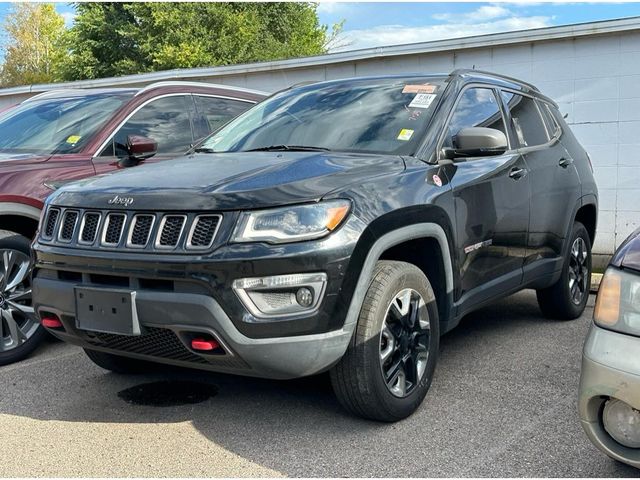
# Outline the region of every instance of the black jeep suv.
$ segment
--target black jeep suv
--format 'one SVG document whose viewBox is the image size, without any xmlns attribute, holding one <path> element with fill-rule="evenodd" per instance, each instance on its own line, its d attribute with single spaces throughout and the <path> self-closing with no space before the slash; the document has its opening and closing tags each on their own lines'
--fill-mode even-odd
<svg viewBox="0 0 640 480">
<path fill-rule="evenodd" d="M 598 197 L 588 156 L 568 128 L 554 103 L 529 84 L 478 71 L 457 71 L 449 75 L 405 75 L 331 81 L 287 89 L 258 104 L 204 141 L 185 159 L 142 167 L 64 187 L 49 198 L 34 248 L 33 298 L 43 324 L 60 339 L 82 346 L 97 365 L 116 372 L 131 372 L 157 362 L 231 373 L 283 379 L 306 376 L 329 370 L 336 394 L 344 406 L 357 415 L 390 422 L 408 416 L 420 405 L 430 386 L 438 355 L 439 338 L 471 310 L 524 288 L 536 288 L 541 309 L 550 317 L 570 319 L 580 316 L 587 301 Z"/>
</svg>

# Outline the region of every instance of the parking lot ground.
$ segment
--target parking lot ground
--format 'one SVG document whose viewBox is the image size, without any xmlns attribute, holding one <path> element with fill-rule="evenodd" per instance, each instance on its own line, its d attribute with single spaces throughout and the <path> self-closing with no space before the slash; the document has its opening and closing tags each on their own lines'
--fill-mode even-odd
<svg viewBox="0 0 640 480">
<path fill-rule="evenodd" d="M 397 424 L 380 424 L 353 418 L 343 411 L 332 395 L 326 377 L 286 382 L 278 382 L 205 373 L 177 371 L 139 376 L 123 376 L 107 373 L 89 362 L 78 348 L 53 342 L 25 362 L 0 368 L 0 450 L 0 476 L 363 476 L 535 476 L 638 477 L 639 471 L 608 459 L 587 441 L 578 421 L 576 403 L 582 345 L 591 320 L 593 300 L 579 321 L 559 322 L 542 319 L 533 292 L 522 292 L 466 317 L 458 328 L 441 339 L 441 356 L 431 390 L 417 414 Z M 158 407 L 127 404 L 117 393 L 135 385 L 160 380 L 187 380 L 216 385 L 218 394 L 201 403 L 186 406 Z"/>
</svg>

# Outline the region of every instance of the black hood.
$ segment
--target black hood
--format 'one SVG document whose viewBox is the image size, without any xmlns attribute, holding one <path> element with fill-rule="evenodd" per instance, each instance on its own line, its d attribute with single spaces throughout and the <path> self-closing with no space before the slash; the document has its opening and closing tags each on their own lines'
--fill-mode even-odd
<svg viewBox="0 0 640 480">
<path fill-rule="evenodd" d="M 632 233 L 616 251 L 611 261 L 611 264 L 617 267 L 622 267 L 640 271 L 640 229 L 638 229 Z"/>
<path fill-rule="evenodd" d="M 226 210 L 257 208 L 318 200 L 330 192 L 369 178 L 401 171 L 405 168 L 403 160 L 397 156 L 332 153 L 298 152 L 239 152 L 216 154 L 200 154 L 132 168 L 113 174 L 96 177 L 66 186 L 51 197 L 51 203 L 63 206 L 75 206 L 87 208 L 109 208 L 108 201 L 116 196 L 132 198 L 133 202 L 125 208 L 136 210 Z"/>
</svg>

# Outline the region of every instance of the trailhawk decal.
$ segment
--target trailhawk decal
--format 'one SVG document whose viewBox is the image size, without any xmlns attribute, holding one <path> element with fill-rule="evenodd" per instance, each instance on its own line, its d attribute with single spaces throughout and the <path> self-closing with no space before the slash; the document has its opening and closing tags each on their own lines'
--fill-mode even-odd
<svg viewBox="0 0 640 480">
<path fill-rule="evenodd" d="M 464 250 L 465 254 L 468 254 L 483 247 L 486 247 L 492 245 L 492 239 L 490 239 L 465 247 Z"/>
</svg>

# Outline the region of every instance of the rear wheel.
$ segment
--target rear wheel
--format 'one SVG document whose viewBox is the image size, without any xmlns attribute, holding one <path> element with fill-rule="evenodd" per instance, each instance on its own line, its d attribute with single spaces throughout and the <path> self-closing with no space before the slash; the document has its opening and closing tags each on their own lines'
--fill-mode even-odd
<svg viewBox="0 0 640 480">
<path fill-rule="evenodd" d="M 84 349 L 85 353 L 94 364 L 106 370 L 121 374 L 135 374 L 151 372 L 157 368 L 157 364 L 141 360 L 88 349 Z"/>
<path fill-rule="evenodd" d="M 359 416 L 380 421 L 393 422 L 411 415 L 421 404 L 430 386 L 438 355 L 439 337 L 439 319 L 433 291 L 428 280 L 421 270 L 409 263 L 390 261 L 380 261 L 376 266 L 373 279 L 365 297 L 353 341 L 342 359 L 331 371 L 331 381 L 337 397 L 346 409 Z"/>
<path fill-rule="evenodd" d="M 548 288 L 537 291 L 537 299 L 543 314 L 549 318 L 567 320 L 578 318 L 584 312 L 589 296 L 591 272 L 591 244 L 589 235 L 583 224 L 575 221 L 570 239 L 570 247 L 564 262 L 561 278 L 555 284 Z"/>
<path fill-rule="evenodd" d="M 33 352 L 41 343 L 46 336 L 46 332 L 39 322 L 32 306 L 30 271 L 31 271 L 30 250 L 30 241 L 25 237 L 12 232 L 0 231 L 0 365 L 9 364 L 23 359 Z"/>
</svg>

